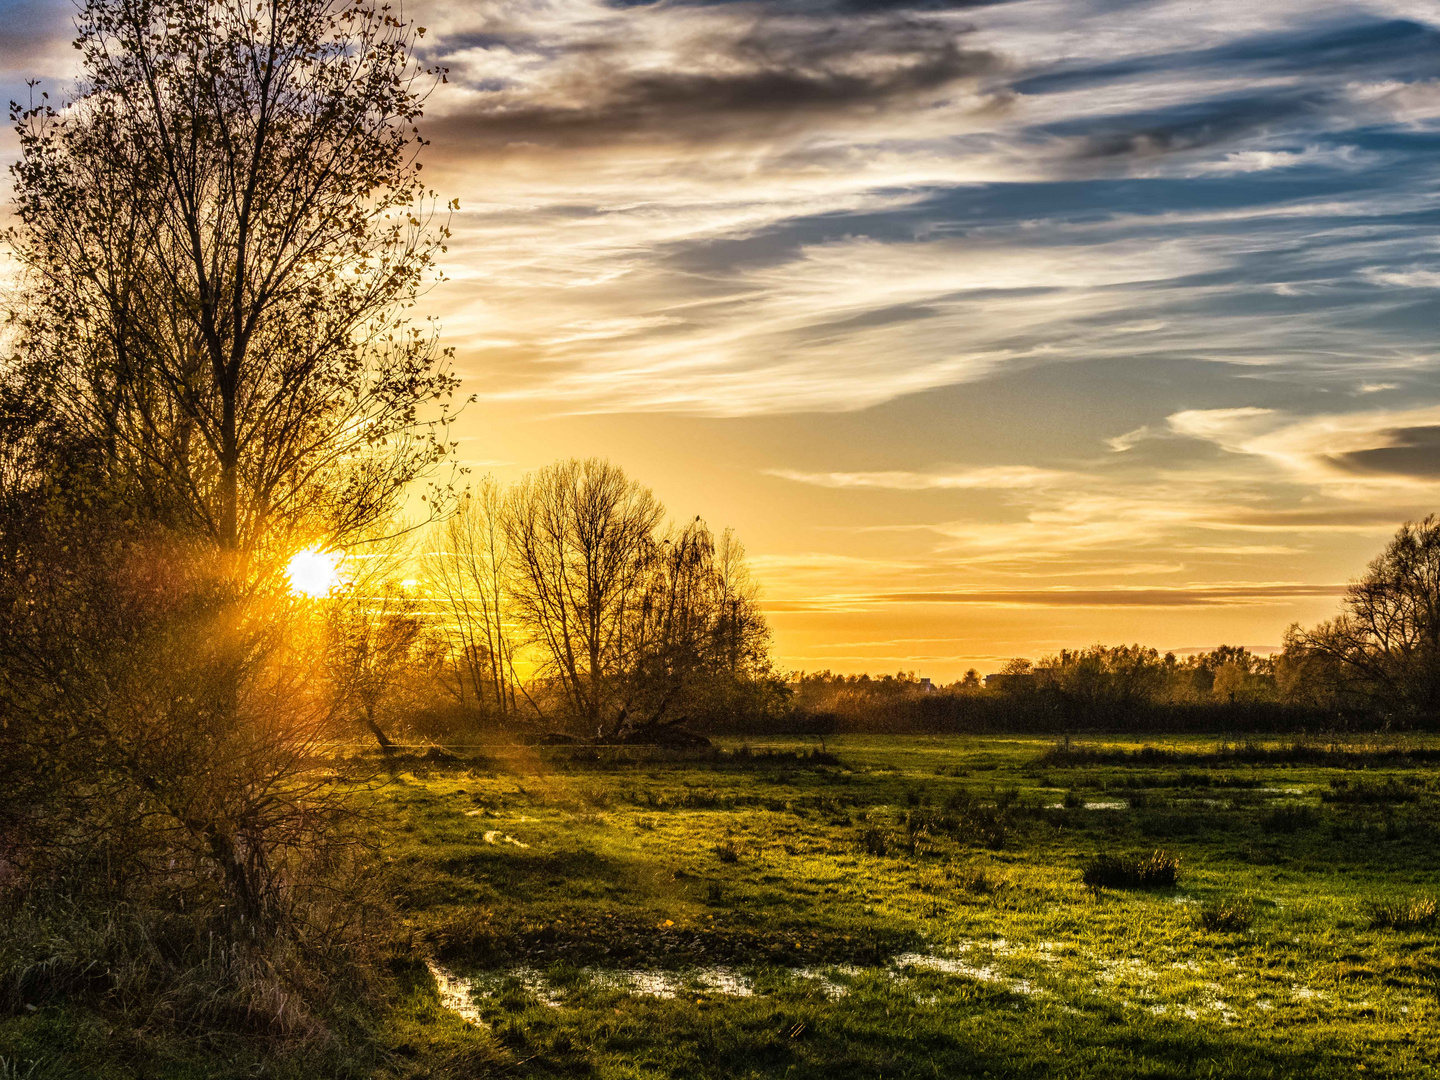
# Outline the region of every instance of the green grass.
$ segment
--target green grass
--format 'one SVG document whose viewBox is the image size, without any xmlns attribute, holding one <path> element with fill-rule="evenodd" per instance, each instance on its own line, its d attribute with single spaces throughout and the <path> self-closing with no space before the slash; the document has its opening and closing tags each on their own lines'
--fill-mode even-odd
<svg viewBox="0 0 1440 1080">
<path fill-rule="evenodd" d="M 371 1072 L 384 1077 L 508 1076 L 621 1078 L 993 1076 L 997 1077 L 1432 1076 L 1440 1052 L 1440 951 L 1433 898 L 1440 890 L 1435 840 L 1440 811 L 1430 740 L 1318 749 L 1277 742 L 1244 754 L 1203 739 L 1170 739 L 1157 754 L 1120 739 L 1059 755 L 1038 738 L 827 739 L 827 756 L 797 755 L 798 742 L 749 743 L 756 752 L 700 761 L 623 752 L 576 761 L 568 749 L 525 750 L 477 761 L 408 761 L 376 799 L 392 841 L 386 857 L 406 940 L 470 983 L 478 1025 L 443 1007 L 421 962 L 398 963 L 393 1007 L 376 1025 Z M 1158 850 L 1179 860 L 1174 884 L 1140 889 L 1087 886 L 1082 874 L 1099 859 L 1146 861 Z M 40 1014 L 0 1023 L 0 1058 L 42 1053 L 38 1030 L 81 1020 Z M 152 1069 L 144 1075 L 226 1075 L 212 1056 L 210 1072 Z"/>
</svg>

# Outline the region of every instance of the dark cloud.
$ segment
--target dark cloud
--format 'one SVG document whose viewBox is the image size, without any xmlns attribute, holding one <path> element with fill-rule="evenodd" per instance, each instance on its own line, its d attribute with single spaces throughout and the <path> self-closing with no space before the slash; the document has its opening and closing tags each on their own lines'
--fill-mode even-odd
<svg viewBox="0 0 1440 1080">
<path fill-rule="evenodd" d="M 704 41 L 705 56 L 680 57 L 670 71 L 629 67 L 625 42 L 588 42 L 554 83 L 512 102 L 497 94 L 495 106 L 434 119 L 429 126 L 432 139 L 460 140 L 469 146 L 520 143 L 560 146 L 605 144 L 635 138 L 701 143 L 722 135 L 761 137 L 826 116 L 874 114 L 930 96 L 999 68 L 993 52 L 965 48 L 954 29 L 906 18 L 863 27 L 858 21 L 805 20 L 803 26 L 757 24 L 729 42 Z"/>
<path fill-rule="evenodd" d="M 1099 64 L 1066 63 L 1013 81 L 1008 88 L 1018 94 L 1039 95 L 1115 83 L 1175 79 L 1184 75 L 1244 74 L 1259 80 L 1293 80 L 1264 91 L 1233 94 L 1118 116 L 1079 119 L 1040 128 L 1030 134 L 1071 140 L 1071 157 L 1079 161 L 1147 157 L 1201 149 L 1254 137 L 1290 136 L 1305 131 L 1307 138 L 1355 126 L 1354 107 L 1347 95 L 1347 83 L 1367 77 L 1390 82 L 1423 80 L 1440 76 L 1440 30 L 1411 20 L 1365 20 L 1251 37 L 1204 50 L 1159 53 Z"/>
<path fill-rule="evenodd" d="M 1042 94 L 1084 88 L 1149 74 L 1173 75 L 1183 72 L 1209 69 L 1244 70 L 1255 75 L 1303 74 L 1311 78 L 1335 75 L 1348 76 L 1371 68 L 1381 70 L 1386 78 L 1425 78 L 1440 73 L 1440 30 L 1409 20 L 1370 20 L 1300 30 L 1291 33 L 1262 35 L 1203 50 L 1163 53 L 1098 64 L 1065 63 L 1018 80 L 1011 88 L 1022 94 Z"/>
<path fill-rule="evenodd" d="M 37 56 L 64 44 L 74 36 L 72 22 L 73 9 L 67 9 L 46 0 L 20 0 L 0 4 L 0 68 L 23 69 L 33 65 Z"/>
<path fill-rule="evenodd" d="M 1239 95 L 1180 105 L 1169 109 L 1054 125 L 1045 133 L 1073 139 L 1071 157 L 1081 160 L 1128 156 L 1143 157 L 1209 147 L 1280 126 L 1290 126 L 1300 119 L 1324 114 L 1332 100 L 1329 94 L 1315 91 L 1254 95 Z"/>
<path fill-rule="evenodd" d="M 1423 426 L 1389 430 L 1381 435 L 1388 445 L 1357 451 L 1328 455 L 1327 460 L 1340 467 L 1358 474 L 1382 474 L 1411 477 L 1421 479 L 1440 479 L 1440 426 Z"/>
</svg>

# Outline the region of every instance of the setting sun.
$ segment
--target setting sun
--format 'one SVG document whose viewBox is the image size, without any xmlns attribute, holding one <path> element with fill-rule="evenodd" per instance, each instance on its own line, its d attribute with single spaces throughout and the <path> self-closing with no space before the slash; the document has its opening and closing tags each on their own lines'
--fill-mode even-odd
<svg viewBox="0 0 1440 1080">
<path fill-rule="evenodd" d="M 296 552 L 287 565 L 286 571 L 292 593 L 311 598 L 325 597 L 339 585 L 341 580 L 338 570 L 341 554 L 337 552 L 324 552 L 312 547 Z"/>
</svg>

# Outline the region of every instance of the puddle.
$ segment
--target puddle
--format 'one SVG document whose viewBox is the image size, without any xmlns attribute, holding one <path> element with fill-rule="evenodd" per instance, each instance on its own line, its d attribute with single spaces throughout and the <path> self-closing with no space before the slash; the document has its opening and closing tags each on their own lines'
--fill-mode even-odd
<svg viewBox="0 0 1440 1080">
<path fill-rule="evenodd" d="M 917 953 L 902 953 L 893 958 L 892 963 L 896 968 L 912 967 L 923 970 L 937 971 L 945 974 L 958 975 L 981 981 L 1002 985 L 1014 992 L 1024 994 L 1035 994 L 1040 992 L 1027 980 L 1007 977 L 992 966 L 971 964 L 959 959 L 947 958 Z"/>
<path fill-rule="evenodd" d="M 839 965 L 829 969 L 809 968 L 791 968 L 788 973 L 794 978 L 812 982 L 829 999 L 833 1000 L 845 997 L 850 993 L 850 987 L 836 982 L 829 973 L 851 976 L 860 975 L 862 969 L 849 965 Z"/>
<path fill-rule="evenodd" d="M 529 845 L 497 830 L 492 830 L 484 833 L 483 839 L 487 844 L 508 843 L 523 848 L 528 848 Z"/>
<path fill-rule="evenodd" d="M 441 1006 L 447 1010 L 455 1013 L 467 1022 L 482 1027 L 486 1026 L 473 1001 L 473 981 L 448 971 L 431 961 L 426 960 L 427 968 L 437 984 Z"/>
<path fill-rule="evenodd" d="M 729 968 L 712 967 L 672 971 L 637 969 L 580 969 L 579 974 L 594 988 L 618 990 L 633 995 L 672 999 L 689 994 L 708 994 L 747 998 L 755 994 L 753 980 Z M 515 980 L 542 1005 L 549 1008 L 560 1008 L 565 1004 L 562 994 L 539 969 L 528 967 L 482 973 L 471 978 L 456 975 L 431 963 L 430 968 L 440 989 L 442 1004 L 475 1023 L 481 1023 L 472 997 L 492 998 L 507 980 Z"/>
<path fill-rule="evenodd" d="M 1232 1025 L 1251 1009 L 1259 1017 L 1275 1013 L 1276 1003 L 1266 996 L 1248 1004 L 1229 999 L 1221 982 L 1208 981 L 1192 988 L 1163 986 L 1161 972 L 1134 957 L 1102 957 L 1072 945 L 1043 942 L 1033 946 L 1016 946 L 1002 939 L 956 942 L 951 956 L 909 951 L 895 956 L 884 966 L 863 968 L 851 965 L 786 968 L 791 979 L 807 982 L 833 1001 L 851 994 L 851 987 L 839 980 L 874 973 L 900 986 L 910 981 L 916 973 L 929 971 L 995 985 L 1024 996 L 1046 995 L 1050 991 L 1001 968 L 1000 957 L 1055 964 L 1061 960 L 1059 952 L 1080 961 L 1088 972 L 1066 983 L 1076 992 L 1088 981 L 1090 994 L 1120 997 L 1121 1004 L 1162 1016 L 1169 1015 L 1193 1020 L 1208 1017 Z M 748 998 L 757 995 L 754 977 L 725 966 L 671 970 L 631 968 L 582 968 L 575 973 L 581 986 L 667 1000 L 705 996 Z M 564 1008 L 567 994 L 535 966 L 461 976 L 427 960 L 427 966 L 438 988 L 441 1005 L 470 1023 L 486 1027 L 475 1000 L 499 996 L 506 984 L 516 982 L 546 1008 Z M 1298 983 L 1288 988 L 1294 1003 L 1324 1001 L 1329 995 Z M 1189 959 L 1164 965 L 1170 977 L 1199 974 L 1201 964 Z M 1177 991 L 1181 1000 L 1163 1001 Z"/>
<path fill-rule="evenodd" d="M 556 1008 L 562 1007 L 563 1001 L 545 977 L 538 969 L 522 967 L 511 970 L 508 974 L 519 981 L 527 992 L 532 993 L 545 1007 Z"/>
<path fill-rule="evenodd" d="M 587 971 L 593 985 L 625 991 L 634 994 L 669 999 L 674 998 L 693 989 L 726 996 L 747 997 L 755 995 L 753 980 L 728 968 L 715 967 L 676 972 L 635 969 L 625 969 L 613 971 Z"/>
</svg>

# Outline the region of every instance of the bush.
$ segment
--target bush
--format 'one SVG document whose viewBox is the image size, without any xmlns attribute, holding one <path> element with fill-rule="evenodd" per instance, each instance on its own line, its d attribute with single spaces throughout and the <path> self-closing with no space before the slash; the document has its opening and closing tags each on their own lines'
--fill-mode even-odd
<svg viewBox="0 0 1440 1080">
<path fill-rule="evenodd" d="M 737 863 L 740 856 L 740 849 L 734 838 L 727 838 L 715 846 L 715 854 L 722 863 Z"/>
<path fill-rule="evenodd" d="M 1409 898 L 1401 898 L 1372 901 L 1367 907 L 1372 929 L 1392 929 L 1402 931 L 1432 929 L 1440 920 L 1440 900 L 1433 896 L 1420 896 Z"/>
<path fill-rule="evenodd" d="M 1157 850 L 1147 856 L 1134 856 L 1099 854 L 1083 867 L 1082 880 L 1087 886 L 1117 888 L 1170 888 L 1176 885 L 1179 862 L 1177 857 L 1163 850 Z"/>
<path fill-rule="evenodd" d="M 1197 924 L 1199 928 L 1208 932 L 1221 933 L 1225 932 L 1236 933 L 1244 932 L 1250 928 L 1254 919 L 1254 903 L 1247 897 L 1227 897 L 1211 900 L 1202 906 L 1197 915 Z"/>
</svg>

